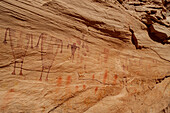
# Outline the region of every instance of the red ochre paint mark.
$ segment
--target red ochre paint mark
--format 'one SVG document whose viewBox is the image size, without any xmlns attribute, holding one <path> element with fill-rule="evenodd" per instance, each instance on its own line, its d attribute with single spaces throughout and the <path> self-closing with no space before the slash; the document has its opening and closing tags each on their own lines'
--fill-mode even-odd
<svg viewBox="0 0 170 113">
<path fill-rule="evenodd" d="M 119 75 L 115 75 L 114 78 L 113 84 L 116 84 L 118 76 Z"/>
<path fill-rule="evenodd" d="M 14 61 L 14 65 L 12 74 L 14 75 L 16 74 L 15 70 L 16 68 L 16 64 L 19 63 L 21 64 L 20 68 L 20 72 L 19 75 L 23 75 L 22 70 L 22 68 L 24 61 L 28 48 L 30 41 L 30 36 L 32 35 L 23 32 L 19 30 L 15 30 L 10 28 L 7 28 L 5 34 L 4 42 L 6 45 L 7 41 L 7 37 L 9 37 L 10 44 L 11 48 Z M 19 60 L 20 60 L 20 62 L 16 62 Z"/>
<path fill-rule="evenodd" d="M 96 87 L 95 90 L 95 95 L 97 93 L 98 89 L 98 87 Z"/>
<path fill-rule="evenodd" d="M 81 45 L 81 42 L 78 38 L 77 41 L 76 41 L 78 45 Z"/>
<path fill-rule="evenodd" d="M 83 85 L 83 89 L 85 90 L 86 89 L 86 85 Z"/>
<path fill-rule="evenodd" d="M 87 53 L 86 52 L 82 52 L 83 55 L 86 56 L 87 56 Z"/>
<path fill-rule="evenodd" d="M 69 57 L 73 60 L 72 61 L 74 60 L 74 56 L 77 49 L 77 47 L 79 52 L 80 47 L 77 46 L 76 43 L 72 43 L 74 44 L 68 44 L 67 48 L 68 46 L 68 49 L 70 45 L 71 47 L 71 57 Z"/>
<path fill-rule="evenodd" d="M 107 76 L 108 72 L 109 71 L 105 70 L 104 79 L 103 77 L 103 81 L 104 85 L 106 81 L 108 74 Z"/>
<path fill-rule="evenodd" d="M 62 81 L 62 77 L 59 77 L 57 81 L 57 86 L 61 86 Z"/>
<path fill-rule="evenodd" d="M 124 71 L 128 70 L 128 66 L 122 65 L 124 66 L 122 66 Z"/>
<path fill-rule="evenodd" d="M 87 44 L 85 47 L 86 48 L 86 52 L 89 52 L 89 48 Z"/>
<path fill-rule="evenodd" d="M 94 80 L 95 79 L 95 75 L 93 73 L 92 79 Z"/>
<path fill-rule="evenodd" d="M 67 78 L 67 82 L 66 85 L 69 85 L 71 82 L 71 77 L 70 74 Z"/>
<path fill-rule="evenodd" d="M 80 50 L 78 49 L 77 59 L 78 58 L 80 57 Z"/>
<path fill-rule="evenodd" d="M 10 89 L 6 94 L 4 98 L 3 97 L 3 102 L 1 106 L 2 106 L 1 109 L 5 109 L 8 105 L 8 103 L 12 100 L 13 96 L 14 95 L 10 94 L 16 91 L 14 89 Z"/>
<path fill-rule="evenodd" d="M 77 92 L 79 87 L 77 86 L 75 86 L 75 91 Z"/>
<path fill-rule="evenodd" d="M 37 46 L 41 45 L 41 54 L 42 68 L 40 78 L 39 80 L 42 80 L 42 77 L 45 70 L 49 70 L 47 72 L 46 78 L 46 81 L 48 81 L 48 76 L 52 66 L 55 59 L 55 58 L 59 52 L 62 53 L 63 45 L 63 41 L 61 39 L 57 39 L 57 38 L 44 33 L 42 33 L 39 37 L 36 47 L 39 47 Z M 60 52 L 59 49 L 59 48 L 61 48 Z"/>
<path fill-rule="evenodd" d="M 104 52 L 103 53 L 105 54 L 104 58 L 104 62 L 107 63 L 109 55 L 109 49 L 105 48 L 104 47 Z"/>
<path fill-rule="evenodd" d="M 33 48 L 33 35 L 31 34 L 30 33 L 31 37 L 30 35 L 31 39 L 31 48 Z"/>
<path fill-rule="evenodd" d="M 15 90 L 14 89 L 10 89 L 9 92 L 15 92 Z"/>
</svg>

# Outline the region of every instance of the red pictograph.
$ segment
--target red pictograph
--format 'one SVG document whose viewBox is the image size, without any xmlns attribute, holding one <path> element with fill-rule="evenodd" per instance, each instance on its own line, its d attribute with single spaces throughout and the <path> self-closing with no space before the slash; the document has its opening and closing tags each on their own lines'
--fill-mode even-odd
<svg viewBox="0 0 170 113">
<path fill-rule="evenodd" d="M 75 53 L 77 48 L 78 48 L 79 51 L 80 47 L 77 46 L 76 43 L 72 43 L 74 44 L 68 44 L 67 47 L 68 49 L 70 45 L 71 47 L 71 57 L 70 57 L 72 60 L 73 63 Z"/>
<path fill-rule="evenodd" d="M 93 73 L 92 78 L 93 81 L 95 79 L 95 75 Z"/>
<path fill-rule="evenodd" d="M 25 33 L 19 30 L 11 29 L 12 28 L 7 28 L 5 33 L 5 37 L 3 43 L 6 44 L 7 44 L 7 38 L 9 37 L 10 44 L 12 52 L 12 53 L 14 60 L 14 69 L 12 73 L 13 75 L 17 74 L 15 72 L 16 65 L 17 63 L 21 63 L 20 70 L 20 71 L 19 75 L 23 75 L 22 70 L 23 65 L 26 54 L 29 46 L 30 41 L 31 39 L 31 48 L 33 48 L 33 35 L 31 34 Z"/>
<path fill-rule="evenodd" d="M 115 73 L 114 78 L 113 84 L 116 84 L 117 82 L 118 75 L 116 74 Z"/>
<path fill-rule="evenodd" d="M 88 41 L 87 36 L 86 38 L 84 34 L 82 34 L 82 38 L 80 39 L 84 40 L 82 42 L 82 46 L 80 58 L 80 63 L 82 63 L 84 72 L 87 73 L 87 65 L 86 60 L 89 50 L 89 46 L 87 44 L 87 39 Z"/>
<path fill-rule="evenodd" d="M 98 89 L 98 87 L 96 87 L 95 90 L 95 95 L 97 93 Z"/>
<path fill-rule="evenodd" d="M 79 39 L 77 39 L 76 42 L 80 47 L 81 44 L 81 40 Z"/>
<path fill-rule="evenodd" d="M 104 62 L 107 63 L 109 55 L 109 49 L 105 48 L 104 49 L 103 53 L 104 55 Z"/>
<path fill-rule="evenodd" d="M 89 52 L 89 48 L 86 42 L 87 42 L 88 39 L 84 37 L 86 36 L 83 34 L 82 37 L 83 43 L 82 44 L 82 48 L 85 48 L 86 52 Z"/>
<path fill-rule="evenodd" d="M 104 74 L 103 81 L 104 85 L 106 82 L 106 80 L 108 76 L 108 71 L 106 69 Z"/>
<path fill-rule="evenodd" d="M 5 94 L 3 100 L 2 98 L 1 110 L 3 110 L 7 108 L 9 104 L 13 99 L 15 94 L 15 90 L 13 89 L 8 90 Z"/>
<path fill-rule="evenodd" d="M 70 74 L 67 78 L 66 86 L 67 84 L 68 86 L 71 82 L 71 77 Z"/>
<path fill-rule="evenodd" d="M 59 77 L 57 81 L 57 86 L 61 86 L 62 82 L 62 77 Z"/>
<path fill-rule="evenodd" d="M 87 89 L 86 88 L 86 85 L 83 85 L 83 90 Z"/>
<path fill-rule="evenodd" d="M 44 33 L 42 33 L 39 38 L 37 43 L 36 47 L 38 47 L 41 42 L 41 45 L 41 55 L 42 65 L 42 69 L 40 77 L 40 80 L 42 80 L 42 76 L 45 69 L 49 70 L 47 72 L 46 80 L 48 80 L 48 75 L 55 59 L 55 58 L 59 51 L 59 48 L 61 48 L 60 53 L 62 53 L 63 46 L 63 42 L 62 40 L 57 38 Z M 40 43 L 40 39 L 41 41 Z"/>
</svg>

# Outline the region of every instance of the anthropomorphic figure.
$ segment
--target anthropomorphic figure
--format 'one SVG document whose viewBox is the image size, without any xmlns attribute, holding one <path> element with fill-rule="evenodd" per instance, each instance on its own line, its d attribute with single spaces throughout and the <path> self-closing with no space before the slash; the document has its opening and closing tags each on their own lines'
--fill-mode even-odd
<svg viewBox="0 0 170 113">
<path fill-rule="evenodd" d="M 71 47 L 71 57 L 70 57 L 72 60 L 73 63 L 75 53 L 77 48 L 80 49 L 76 44 L 77 43 L 72 43 L 74 44 L 68 44 L 67 47 L 68 49 L 70 45 Z"/>
<path fill-rule="evenodd" d="M 24 61 L 28 48 L 30 41 L 31 39 L 31 48 L 33 48 L 33 36 L 32 34 L 28 34 L 18 30 L 10 29 L 12 28 L 7 28 L 5 33 L 5 37 L 3 43 L 6 44 L 7 44 L 7 38 L 9 37 L 10 44 L 14 60 L 14 69 L 12 73 L 14 75 L 16 74 L 15 70 L 16 66 L 17 63 L 21 63 L 20 70 L 20 71 L 19 75 L 23 75 L 22 70 L 23 65 Z"/>
<path fill-rule="evenodd" d="M 87 37 L 85 37 L 84 33 L 82 36 L 82 41 L 83 39 L 82 44 L 82 48 L 81 52 L 80 63 L 83 63 L 83 68 L 84 72 L 87 73 L 87 66 L 86 61 L 85 61 L 89 52 L 89 47 L 87 43 L 88 40 Z M 83 61 L 84 61 L 85 62 L 83 62 Z"/>
<path fill-rule="evenodd" d="M 45 69 L 49 70 L 47 71 L 46 82 L 48 79 L 48 75 L 55 59 L 56 55 L 58 54 L 59 48 L 61 48 L 60 53 L 62 53 L 63 45 L 63 43 L 61 39 L 58 39 L 52 36 L 42 33 L 39 38 L 38 42 L 36 46 L 37 48 L 39 45 L 41 39 L 41 55 L 42 65 L 42 69 L 40 77 L 39 81 L 40 80 L 42 80 L 42 76 Z"/>
</svg>

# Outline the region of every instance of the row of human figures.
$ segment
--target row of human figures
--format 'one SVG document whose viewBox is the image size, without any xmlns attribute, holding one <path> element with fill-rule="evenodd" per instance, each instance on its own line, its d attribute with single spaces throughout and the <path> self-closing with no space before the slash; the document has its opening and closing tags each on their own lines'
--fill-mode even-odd
<svg viewBox="0 0 170 113">
<path fill-rule="evenodd" d="M 16 63 L 21 63 L 20 71 L 19 75 L 23 75 L 22 70 L 23 65 L 26 54 L 30 44 L 31 44 L 31 48 L 33 48 L 33 35 L 31 34 L 25 33 L 19 30 L 11 29 L 12 28 L 7 28 L 5 32 L 5 35 L 3 43 L 6 44 L 7 44 L 7 38 L 9 37 L 10 46 L 11 46 L 12 53 L 14 60 L 14 68 L 12 74 L 15 75 L 16 73 L 15 69 L 16 67 Z M 37 49 L 40 45 L 41 53 L 42 69 L 40 77 L 39 81 L 40 80 L 42 80 L 42 77 L 44 70 L 47 70 L 46 80 L 48 80 L 48 75 L 52 66 L 56 56 L 58 53 L 62 53 L 63 49 L 63 42 L 62 40 L 55 37 L 47 34 L 45 33 L 41 33 L 41 35 L 40 35 L 37 43 L 35 47 L 37 47 Z M 74 58 L 74 55 L 77 49 L 80 49 L 80 47 L 76 45 L 76 43 L 71 44 L 69 43 L 68 42 L 67 48 L 71 47 L 71 55 L 70 57 L 73 62 Z M 84 42 L 83 41 L 82 48 L 84 48 Z M 87 45 L 86 46 L 86 48 L 88 48 Z M 83 36 L 84 38 L 84 35 Z"/>
</svg>

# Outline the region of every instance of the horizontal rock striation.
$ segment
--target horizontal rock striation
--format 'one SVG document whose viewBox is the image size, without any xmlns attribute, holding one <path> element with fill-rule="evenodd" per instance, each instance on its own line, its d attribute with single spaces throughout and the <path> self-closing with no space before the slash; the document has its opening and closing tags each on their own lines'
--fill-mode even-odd
<svg viewBox="0 0 170 113">
<path fill-rule="evenodd" d="M 137 1 L 133 0 L 0 0 L 0 91 L 0 112 L 5 113 L 16 113 L 20 112 L 25 113 L 104 113 L 170 113 L 170 33 L 169 0 L 141 0 Z"/>
</svg>

